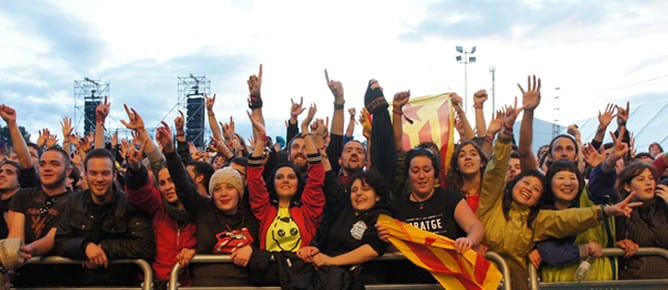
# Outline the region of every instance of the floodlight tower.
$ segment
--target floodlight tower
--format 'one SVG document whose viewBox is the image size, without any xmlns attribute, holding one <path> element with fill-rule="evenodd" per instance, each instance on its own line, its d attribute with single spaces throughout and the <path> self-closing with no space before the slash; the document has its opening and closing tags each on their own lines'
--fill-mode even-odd
<svg viewBox="0 0 668 290">
<path fill-rule="evenodd" d="M 464 73 L 465 81 L 465 90 L 463 98 L 464 100 L 464 104 L 465 113 L 469 112 L 468 111 L 468 107 L 466 104 L 468 98 L 467 91 L 467 68 L 469 63 L 476 63 L 476 56 L 468 56 L 476 52 L 476 46 L 474 46 L 469 50 L 464 50 L 462 46 L 456 46 L 456 51 L 460 54 L 456 56 L 457 62 L 464 64 L 465 69 Z M 463 58 L 462 56 L 463 53 Z"/>
<path fill-rule="evenodd" d="M 75 107 L 74 114 L 73 127 L 75 132 L 78 132 L 79 126 L 83 123 L 84 135 L 95 131 L 95 126 L 96 122 L 95 117 L 95 111 L 97 106 L 103 101 L 104 97 L 110 97 L 110 87 L 109 83 L 98 80 L 94 80 L 85 76 L 83 80 L 74 80 L 74 101 Z"/>
<path fill-rule="evenodd" d="M 177 93 L 178 97 L 177 104 L 181 108 L 186 112 L 186 142 L 192 142 L 199 148 L 204 148 L 205 118 L 205 101 L 204 94 L 209 95 L 210 91 L 211 81 L 207 79 L 205 75 L 196 76 L 191 73 L 187 76 L 178 76 Z"/>
<path fill-rule="evenodd" d="M 559 120 L 559 115 L 560 111 L 559 100 L 560 99 L 559 94 L 560 87 L 555 87 L 554 90 L 555 90 L 554 103 L 553 111 L 554 121 L 552 125 L 552 138 L 553 138 L 560 134 L 561 126 L 558 124 Z"/>
</svg>

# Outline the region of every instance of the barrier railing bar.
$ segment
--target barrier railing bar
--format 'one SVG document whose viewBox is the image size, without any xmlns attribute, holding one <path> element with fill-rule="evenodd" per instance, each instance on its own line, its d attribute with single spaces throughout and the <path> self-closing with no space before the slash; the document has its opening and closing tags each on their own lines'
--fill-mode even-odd
<svg viewBox="0 0 668 290">
<path fill-rule="evenodd" d="M 510 275 L 509 269 L 503 258 L 499 254 L 489 251 L 486 254 L 486 258 L 498 265 L 503 275 L 503 290 L 511 290 Z M 229 255 L 195 255 L 189 263 L 231 263 L 232 261 Z M 169 290 L 178 290 L 178 276 L 182 266 L 177 262 L 172 269 L 170 275 Z M 403 254 L 396 252 L 388 253 L 377 259 L 381 261 L 406 260 L 405 256 Z M 416 286 L 422 290 L 425 285 L 403 285 L 403 288 L 402 288 L 398 284 L 396 289 L 407 289 L 406 286 Z M 393 285 L 382 285 L 385 286 L 390 286 L 390 288 L 382 288 L 385 289 L 391 289 Z M 270 287 L 262 287 L 262 289 L 273 289 Z M 367 285 L 367 288 L 372 287 L 375 285 Z M 278 287 L 274 289 L 281 289 Z M 198 288 L 199 289 L 205 289 L 203 288 Z"/>
<path fill-rule="evenodd" d="M 602 281 L 563 282 L 542 282 L 539 284 L 554 285 L 563 285 L 575 283 L 579 285 L 585 285 L 591 283 L 596 286 L 617 285 L 646 285 L 652 282 L 659 283 L 668 281 L 668 279 L 637 279 L 635 280 L 624 280 Z M 635 255 L 644 256 L 661 256 L 668 260 L 668 250 L 666 249 L 655 247 L 640 247 Z M 529 269 L 530 289 L 535 290 L 539 289 L 537 269 L 529 262 Z M 624 250 L 617 248 L 603 248 L 603 256 L 624 256 Z"/>
<path fill-rule="evenodd" d="M 147 290 L 152 289 L 153 275 L 152 269 L 150 264 L 146 261 L 142 259 L 115 259 L 113 260 L 109 260 L 109 264 L 134 264 L 140 267 L 144 274 L 144 279 L 142 289 Z M 25 263 L 34 264 L 80 264 L 83 262 L 80 260 L 75 260 L 59 256 L 50 256 L 46 257 L 33 257 Z"/>
</svg>

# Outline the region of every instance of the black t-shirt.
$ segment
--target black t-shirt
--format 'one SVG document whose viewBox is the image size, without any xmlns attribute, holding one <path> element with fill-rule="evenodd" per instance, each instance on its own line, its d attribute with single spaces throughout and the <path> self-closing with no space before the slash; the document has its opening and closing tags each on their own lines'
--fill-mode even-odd
<svg viewBox="0 0 668 290">
<path fill-rule="evenodd" d="M 466 236 L 466 232 L 458 225 L 454 217 L 455 209 L 459 202 L 463 200 L 464 196 L 460 193 L 456 191 L 436 188 L 434 193 L 430 199 L 422 202 L 414 202 L 409 200 L 409 195 L 406 195 L 397 201 L 396 206 L 396 213 L 395 217 L 418 228 L 444 236 L 453 240 L 462 237 Z"/>
<path fill-rule="evenodd" d="M 329 226 L 326 237 L 318 237 L 318 242 L 325 245 L 319 250 L 330 256 L 336 256 L 353 250 L 360 246 L 367 244 L 373 248 L 379 255 L 383 255 L 388 245 L 379 239 L 375 226 L 379 213 L 390 215 L 389 211 L 382 209 L 375 208 L 356 216 L 354 210 L 350 205 L 343 208 Z"/>
<path fill-rule="evenodd" d="M 66 192 L 56 195 L 50 197 L 39 188 L 29 188 L 20 190 L 15 194 L 10 203 L 9 209 L 14 212 L 23 213 L 25 217 L 24 232 L 26 244 L 30 243 L 45 236 L 51 228 L 57 227 L 59 221 L 60 213 L 63 212 L 67 203 Z"/>
</svg>

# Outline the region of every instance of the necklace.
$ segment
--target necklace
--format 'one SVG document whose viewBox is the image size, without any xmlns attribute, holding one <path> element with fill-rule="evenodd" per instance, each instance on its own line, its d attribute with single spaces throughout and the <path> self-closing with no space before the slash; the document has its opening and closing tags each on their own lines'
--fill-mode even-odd
<svg viewBox="0 0 668 290">
<path fill-rule="evenodd" d="M 427 197 L 423 198 L 418 198 L 418 197 L 415 193 L 411 192 L 410 197 L 411 200 L 417 203 L 419 203 L 419 210 L 423 210 L 425 202 L 429 200 L 433 194 L 433 192 L 428 195 Z"/>
</svg>

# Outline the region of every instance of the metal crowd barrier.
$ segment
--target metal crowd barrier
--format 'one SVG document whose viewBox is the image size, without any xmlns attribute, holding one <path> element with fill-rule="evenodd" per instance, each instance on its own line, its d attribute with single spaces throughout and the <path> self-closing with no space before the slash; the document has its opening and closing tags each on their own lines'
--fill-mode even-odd
<svg viewBox="0 0 668 290">
<path fill-rule="evenodd" d="M 140 289 L 147 290 L 152 289 L 153 275 L 152 269 L 150 264 L 146 261 L 141 259 L 117 259 L 108 261 L 111 264 L 134 264 L 140 267 L 143 272 L 144 279 Z M 30 264 L 80 264 L 83 262 L 79 260 L 73 260 L 68 258 L 57 256 L 49 256 L 44 258 L 40 257 L 33 257 L 25 263 Z M 78 287 L 75 289 L 87 289 L 87 287 Z M 121 288 L 114 288 L 117 289 L 129 289 L 123 287 Z M 92 289 L 97 289 L 100 287 L 95 287 Z M 114 289 L 112 288 L 105 288 L 106 289 Z M 38 289 L 36 288 L 30 288 L 33 289 Z"/>
<path fill-rule="evenodd" d="M 370 284 L 365 286 L 366 289 L 442 289 L 441 285 L 435 284 Z M 501 289 L 506 290 L 511 290 L 509 269 L 504 259 L 498 254 L 494 252 L 486 252 L 486 258 L 495 263 L 499 268 L 503 275 L 503 285 Z M 191 264 L 204 263 L 233 263 L 229 255 L 195 255 L 190 262 Z M 170 274 L 169 290 L 175 290 L 179 289 L 178 277 L 182 266 L 177 262 L 174 266 Z M 183 287 L 182 289 L 262 289 L 281 290 L 280 286 L 259 287 L 253 286 L 248 287 L 231 287 L 227 288 L 219 287 Z M 404 254 L 399 253 L 388 253 L 377 259 L 382 261 L 405 260 Z"/>
<path fill-rule="evenodd" d="M 539 282 L 538 270 L 529 262 L 529 271 L 530 289 L 535 290 L 542 288 L 577 289 L 646 289 L 668 289 L 668 276 L 664 279 L 645 279 L 623 280 L 607 280 L 591 281 L 569 282 Z M 635 255 L 646 256 L 661 256 L 668 260 L 668 250 L 656 247 L 639 248 Z M 624 256 L 624 250 L 617 248 L 603 248 L 603 256 Z"/>
</svg>

